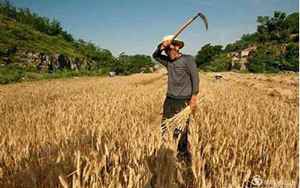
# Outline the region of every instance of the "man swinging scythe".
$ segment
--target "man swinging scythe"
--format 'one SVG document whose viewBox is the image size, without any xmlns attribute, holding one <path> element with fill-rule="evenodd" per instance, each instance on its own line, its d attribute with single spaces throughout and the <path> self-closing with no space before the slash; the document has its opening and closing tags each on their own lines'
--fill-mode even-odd
<svg viewBox="0 0 300 188">
<path fill-rule="evenodd" d="M 193 22 L 196 18 L 201 17 L 205 24 L 207 30 L 208 28 L 207 18 L 201 13 L 198 14 L 186 22 L 175 34 L 164 37 L 153 54 L 153 58 L 167 68 L 168 72 L 168 84 L 166 97 L 163 106 L 163 113 L 162 122 L 163 122 L 167 119 L 171 118 L 178 113 L 188 105 L 189 105 L 192 111 L 195 111 L 197 106 L 197 95 L 199 91 L 199 73 L 193 56 L 183 54 L 179 51 L 184 47 L 184 42 L 176 39 L 179 34 Z M 178 162 L 183 162 L 187 167 L 187 172 L 183 172 L 183 174 L 189 174 L 189 178 L 185 180 L 184 187 L 194 187 L 195 181 L 195 177 L 191 167 L 192 165 L 192 157 L 190 149 L 190 144 L 188 141 L 188 125 L 182 131 L 174 129 L 174 140 L 179 138 L 177 148 L 177 158 Z M 167 127 L 162 123 L 161 127 L 163 140 Z M 152 187 L 156 187 L 154 178 L 151 182 Z M 161 54 L 164 51 L 166 55 Z"/>
</svg>

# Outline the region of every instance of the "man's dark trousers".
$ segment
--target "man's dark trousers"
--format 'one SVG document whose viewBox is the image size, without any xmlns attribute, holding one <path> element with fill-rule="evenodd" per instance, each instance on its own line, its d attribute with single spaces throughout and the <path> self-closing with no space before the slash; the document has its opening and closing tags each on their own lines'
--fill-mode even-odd
<svg viewBox="0 0 300 188">
<path fill-rule="evenodd" d="M 184 109 L 188 104 L 190 99 L 175 99 L 167 96 L 164 102 L 163 107 L 163 113 L 162 122 L 167 119 L 171 118 L 178 113 Z M 191 161 L 191 154 L 189 150 L 188 134 L 188 130 L 186 127 L 181 134 L 178 142 L 177 151 L 177 157 L 179 161 L 183 160 L 187 163 L 190 163 Z M 180 130 L 175 129 L 173 134 L 173 138 L 176 139 L 178 139 L 179 131 Z"/>
</svg>

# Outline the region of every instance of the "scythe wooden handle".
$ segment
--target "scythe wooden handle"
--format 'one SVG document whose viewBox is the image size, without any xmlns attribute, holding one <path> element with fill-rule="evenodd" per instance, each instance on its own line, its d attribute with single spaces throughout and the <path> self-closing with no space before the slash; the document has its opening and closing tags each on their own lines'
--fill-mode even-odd
<svg viewBox="0 0 300 188">
<path fill-rule="evenodd" d="M 208 30 L 208 24 L 207 19 L 204 14 L 203 15 L 200 11 L 198 14 L 191 18 L 180 27 L 174 34 L 174 36 L 172 40 L 175 40 L 182 31 L 186 29 L 193 21 L 199 17 L 201 17 L 205 24 L 206 30 Z"/>
</svg>

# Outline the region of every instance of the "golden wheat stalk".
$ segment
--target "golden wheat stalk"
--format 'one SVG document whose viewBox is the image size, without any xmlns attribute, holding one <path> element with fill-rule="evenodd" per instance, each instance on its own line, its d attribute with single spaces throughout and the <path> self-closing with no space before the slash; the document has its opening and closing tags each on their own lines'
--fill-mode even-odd
<svg viewBox="0 0 300 188">
<path fill-rule="evenodd" d="M 178 113 L 171 118 L 164 120 L 162 124 L 161 123 L 161 127 L 166 127 L 164 128 L 174 130 L 176 129 L 181 132 L 182 131 L 185 129 L 189 122 L 192 114 L 192 111 L 189 105 L 188 106 Z M 201 97 L 198 103 L 204 99 L 204 97 Z"/>
<path fill-rule="evenodd" d="M 172 147 L 177 144 L 170 135 L 171 142 L 160 148 L 161 138 L 157 127 L 160 121 L 159 112 L 164 98 L 166 78 L 156 80 L 158 74 L 145 74 L 113 78 L 86 78 L 23 83 L 0 87 L 0 187 L 19 187 L 23 185 L 30 187 L 37 185 L 41 187 L 114 187 L 143 187 L 154 173 L 159 179 L 157 187 L 178 187 L 172 183 L 176 181 L 177 171 L 173 170 L 176 166 L 176 148 L 171 152 Z M 199 108 L 191 119 L 189 137 L 197 182 L 195 187 L 241 187 L 250 183 L 256 175 L 276 181 L 286 180 L 291 187 L 295 187 L 299 178 L 296 152 L 298 144 L 299 104 L 298 74 L 272 76 L 229 73 L 225 73 L 227 80 L 215 82 L 211 73 L 202 73 L 201 93 L 205 94 L 205 102 L 199 102 Z M 168 129 L 172 125 L 175 121 L 169 120 Z M 36 170 L 38 164 L 44 167 Z M 261 165 L 267 168 L 261 169 Z"/>
</svg>

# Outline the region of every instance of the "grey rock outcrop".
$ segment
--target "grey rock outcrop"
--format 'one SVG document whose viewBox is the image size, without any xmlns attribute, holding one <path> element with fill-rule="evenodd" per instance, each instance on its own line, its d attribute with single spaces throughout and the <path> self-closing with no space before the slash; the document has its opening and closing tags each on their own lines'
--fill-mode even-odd
<svg viewBox="0 0 300 188">
<path fill-rule="evenodd" d="M 90 70 L 96 67 L 97 63 L 93 61 L 86 58 L 78 58 L 80 57 L 73 58 L 68 56 L 64 54 L 49 54 L 38 52 L 17 50 L 16 48 L 6 49 L 6 53 L 2 54 L 0 54 L 0 57 L 4 63 L 5 64 L 9 64 L 13 63 L 25 68 L 33 68 L 41 72 L 55 72 L 55 71 L 64 69 L 69 70 Z"/>
</svg>

